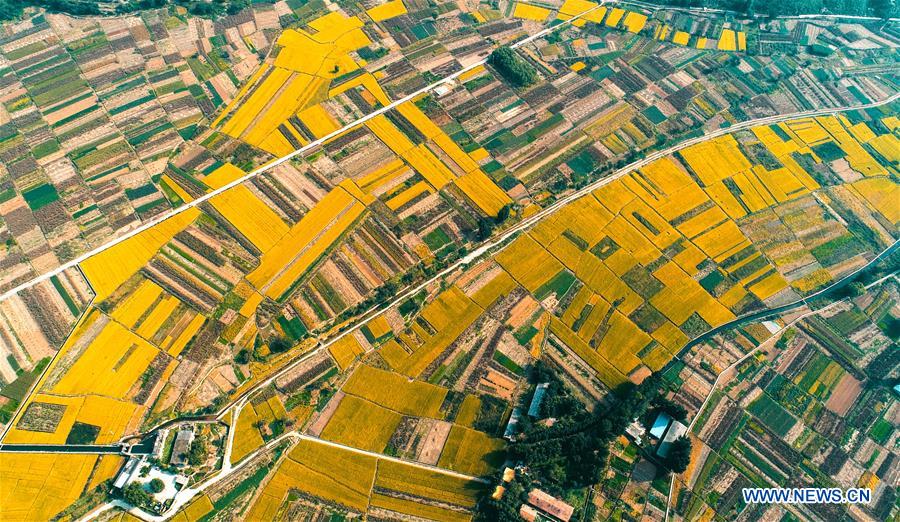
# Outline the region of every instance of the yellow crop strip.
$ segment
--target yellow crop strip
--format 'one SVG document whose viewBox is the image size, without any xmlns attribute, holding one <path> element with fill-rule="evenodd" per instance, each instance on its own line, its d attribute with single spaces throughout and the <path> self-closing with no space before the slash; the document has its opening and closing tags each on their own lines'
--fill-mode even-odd
<svg viewBox="0 0 900 522">
<path fill-rule="evenodd" d="M 321 434 L 322 438 L 350 446 L 370 451 L 382 452 L 402 419 L 401 415 L 378 405 L 351 395 L 347 395 L 342 398 L 339 405 Z"/>
<path fill-rule="evenodd" d="M 382 113 L 366 121 L 366 126 L 386 145 L 397 154 L 402 155 L 416 146 L 409 140 L 410 139 L 392 124 Z"/>
<path fill-rule="evenodd" d="M 524 19 L 536 21 L 545 21 L 551 12 L 549 9 L 520 2 L 516 2 L 513 14 L 514 17 Z"/>
<path fill-rule="evenodd" d="M 717 45 L 717 49 L 721 51 L 732 51 L 736 50 L 735 31 L 731 29 L 723 29 L 718 41 Z"/>
<path fill-rule="evenodd" d="M 160 184 L 168 187 L 184 202 L 189 202 L 193 200 L 193 197 L 180 186 L 180 185 L 167 175 L 163 175 L 161 178 Z"/>
<path fill-rule="evenodd" d="M 454 175 L 423 143 L 408 150 L 400 155 L 436 189 L 439 190 L 455 179 Z"/>
<path fill-rule="evenodd" d="M 512 202 L 511 198 L 480 170 L 475 170 L 456 179 L 455 184 L 479 209 L 487 215 L 492 217 L 497 216 L 502 208 Z"/>
<path fill-rule="evenodd" d="M 406 171 L 406 166 L 401 159 L 395 158 L 384 165 L 376 169 L 359 179 L 357 183 L 362 190 L 367 193 L 372 193 L 381 186 L 391 181 Z"/>
<path fill-rule="evenodd" d="M 391 210 L 396 210 L 413 200 L 422 194 L 430 192 L 431 188 L 429 184 L 424 181 L 420 181 L 387 201 L 386 204 Z"/>
<path fill-rule="evenodd" d="M 298 113 L 297 117 L 309 130 L 316 138 L 321 138 L 340 128 L 338 124 L 334 119 L 324 108 L 320 103 L 309 107 Z"/>
<path fill-rule="evenodd" d="M 890 222 L 896 226 L 900 221 L 900 206 L 897 201 L 900 201 L 900 186 L 890 178 L 866 178 L 850 184 L 852 188 L 863 197 L 867 204 L 874 210 L 878 212 Z"/>
<path fill-rule="evenodd" d="M 483 309 L 470 299 L 458 287 L 453 286 L 443 292 L 423 309 L 420 317 L 427 321 L 435 331 L 435 335 L 429 335 L 423 331 L 419 332 L 425 342 L 409 354 L 394 340 L 388 341 L 381 349 L 381 353 L 391 367 L 407 376 L 415 377 L 422 373 L 435 358 L 444 350 L 482 313 Z M 401 338 L 407 337 L 401 334 Z"/>
<path fill-rule="evenodd" d="M 67 395 L 96 394 L 116 398 L 125 398 L 126 394 L 144 371 L 158 352 L 156 348 L 115 321 L 110 321 L 64 374 L 53 388 L 53 392 Z"/>
<path fill-rule="evenodd" d="M 357 356 L 365 352 L 364 351 L 358 340 L 352 335 L 346 335 L 328 347 L 329 352 L 331 353 L 341 370 L 347 369 Z"/>
<path fill-rule="evenodd" d="M 80 265 L 96 294 L 96 298 L 99 302 L 104 299 L 148 262 L 158 250 L 192 222 L 201 213 L 195 206 L 180 213 L 87 259 Z"/>
<path fill-rule="evenodd" d="M 371 487 L 375 477 L 376 459 L 331 446 L 307 440 L 301 440 L 286 459 L 282 460 L 274 476 L 268 481 L 247 515 L 247 520 L 272 520 L 283 500 L 291 489 L 297 489 L 340 505 L 364 512 L 368 506 Z"/>
<path fill-rule="evenodd" d="M 372 20 L 378 22 L 396 17 L 407 13 L 407 9 L 401 0 L 392 0 L 367 10 L 366 13 Z"/>
<path fill-rule="evenodd" d="M 290 288 L 294 281 L 304 273 L 365 211 L 365 207 L 341 187 L 336 187 L 317 204 L 275 244 L 263 254 L 258 267 L 246 277 L 249 282 L 272 298 L 277 298 Z"/>
<path fill-rule="evenodd" d="M 623 25 L 629 32 L 638 33 L 646 26 L 647 16 L 643 14 L 634 12 L 628 12 L 623 21 Z"/>
<path fill-rule="evenodd" d="M 481 432 L 454 424 L 438 461 L 438 466 L 462 473 L 477 476 L 489 474 L 497 469 L 503 462 L 505 457 L 503 453 L 505 442 L 501 439 L 495 439 Z"/>
<path fill-rule="evenodd" d="M 148 280 L 144 280 L 135 290 L 114 309 L 111 315 L 113 318 L 129 328 L 133 327 L 140 318 L 159 297 L 163 292 L 162 288 L 152 281 Z"/>
<path fill-rule="evenodd" d="M 679 45 L 686 46 L 688 45 L 690 38 L 690 34 L 686 32 L 682 31 L 677 31 L 673 37 L 672 42 Z"/>
<path fill-rule="evenodd" d="M 343 392 L 358 396 L 381 406 L 408 415 L 422 417 L 440 418 L 440 408 L 447 393 L 447 389 L 421 381 L 411 381 L 407 378 L 398 374 L 366 365 L 361 365 L 354 372 L 343 387 Z"/>
<path fill-rule="evenodd" d="M 610 12 L 609 16 L 606 20 L 605 24 L 610 27 L 616 27 L 622 19 L 627 12 L 623 9 L 617 8 L 613 8 Z"/>
<path fill-rule="evenodd" d="M 601 23 L 606 12 L 606 7 L 596 8 L 599 4 L 585 0 L 566 0 L 560 8 L 558 18 L 562 20 L 567 20 L 580 15 L 584 15 L 574 23 L 584 25 L 585 22 Z"/>
<path fill-rule="evenodd" d="M 159 302 L 159 303 L 141 323 L 135 332 L 140 336 L 150 340 L 166 320 L 176 309 L 180 305 L 180 301 L 176 298 L 172 296 L 168 296 Z"/>
<path fill-rule="evenodd" d="M 210 124 L 210 128 L 217 128 L 221 122 L 233 109 L 236 104 L 245 96 L 247 92 L 265 73 L 271 66 L 267 64 L 263 64 L 245 83 L 234 97 L 216 119 Z"/>
<path fill-rule="evenodd" d="M 244 236 L 263 252 L 273 247 L 289 230 L 288 225 L 265 203 L 261 200 L 244 185 L 239 185 L 213 197 L 210 201 L 213 207 Z"/>
<path fill-rule="evenodd" d="M 7 521 L 22 521 L 49 520 L 75 501 L 82 493 L 97 459 L 97 455 L 0 453 L 0 519 Z"/>
<path fill-rule="evenodd" d="M 186 346 L 189 341 L 194 337 L 204 323 L 206 318 L 203 315 L 197 314 L 178 336 L 167 346 L 164 347 L 171 357 L 177 357 Z"/>
<path fill-rule="evenodd" d="M 235 426 L 235 432 L 231 458 L 231 463 L 233 464 L 238 462 L 254 450 L 262 446 L 264 442 L 258 430 L 255 425 L 258 419 L 252 404 L 247 403 L 242 409 Z"/>
</svg>

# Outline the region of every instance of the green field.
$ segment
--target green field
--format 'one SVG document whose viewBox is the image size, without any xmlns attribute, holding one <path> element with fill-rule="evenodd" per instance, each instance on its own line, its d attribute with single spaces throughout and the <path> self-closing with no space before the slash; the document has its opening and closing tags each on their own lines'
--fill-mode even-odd
<svg viewBox="0 0 900 522">
<path fill-rule="evenodd" d="M 768 396 L 768 395 L 764 394 L 748 406 L 748 411 L 761 420 L 767 426 L 780 436 L 784 437 L 797 421 L 783 407 Z"/>
</svg>

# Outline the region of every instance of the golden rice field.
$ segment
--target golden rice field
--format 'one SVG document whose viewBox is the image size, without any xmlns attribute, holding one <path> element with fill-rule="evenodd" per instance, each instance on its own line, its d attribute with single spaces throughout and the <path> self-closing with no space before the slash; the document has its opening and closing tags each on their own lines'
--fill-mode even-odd
<svg viewBox="0 0 900 522">
<path fill-rule="evenodd" d="M 464 507 L 473 507 L 477 501 L 479 495 L 484 492 L 486 485 L 480 482 L 465 479 L 430 470 L 414 467 L 394 461 L 380 460 L 374 485 L 379 488 Z"/>
<path fill-rule="evenodd" d="M 392 332 L 391 326 L 383 315 L 379 315 L 366 323 L 366 327 L 372 335 L 374 339 L 380 339 Z"/>
<path fill-rule="evenodd" d="M 106 454 L 99 457 L 96 466 L 86 487 L 86 491 L 90 491 L 102 483 L 115 477 L 121 468 L 125 460 L 123 456 Z"/>
<path fill-rule="evenodd" d="M 338 122 L 325 110 L 321 104 L 317 104 L 309 107 L 299 112 L 297 116 L 300 121 L 305 125 L 316 138 L 323 138 L 341 127 Z M 300 138 L 301 142 L 305 141 Z"/>
<path fill-rule="evenodd" d="M 245 237 L 262 252 L 268 251 L 288 232 L 289 227 L 271 208 L 258 197 L 245 185 L 238 185 L 210 199 L 211 206 L 237 229 L 239 233 Z"/>
<path fill-rule="evenodd" d="M 258 419 L 267 424 L 269 424 L 277 420 L 283 420 L 288 418 L 288 414 L 283 404 L 277 395 L 273 395 L 264 401 L 253 405 L 258 418 Z"/>
<path fill-rule="evenodd" d="M 506 443 L 501 439 L 495 439 L 481 432 L 454 424 L 438 461 L 438 466 L 447 469 L 474 476 L 486 475 L 496 470 L 505 460 L 504 448 Z"/>
<path fill-rule="evenodd" d="M 378 22 L 396 17 L 407 13 L 406 7 L 401 0 L 391 0 L 367 10 L 366 13 L 372 20 Z"/>
<path fill-rule="evenodd" d="M 492 217 L 497 216 L 501 209 L 505 206 L 512 203 L 511 198 L 486 175 L 480 170 L 475 170 L 456 179 L 454 183 L 479 209 L 487 215 Z"/>
<path fill-rule="evenodd" d="M 542 7 L 536 6 L 521 2 L 516 2 L 513 14 L 514 17 L 519 18 L 536 21 L 543 21 L 548 18 L 551 12 L 550 10 Z"/>
<path fill-rule="evenodd" d="M 96 299 L 100 301 L 109 295 L 147 263 L 160 248 L 167 243 L 179 232 L 188 226 L 201 212 L 195 208 L 190 208 L 178 214 L 89 258 L 80 264 L 81 269 L 90 282 L 96 294 Z"/>
<path fill-rule="evenodd" d="M 646 26 L 647 16 L 643 14 L 634 12 L 628 12 L 624 18 L 622 24 L 624 28 L 633 33 L 638 33 Z"/>
<path fill-rule="evenodd" d="M 394 411 L 413 416 L 423 417 L 440 418 L 440 408 L 447 393 L 447 389 L 421 381 L 408 379 L 401 375 L 366 365 L 360 365 L 354 372 L 342 388 L 345 393 L 357 396 Z"/>
<path fill-rule="evenodd" d="M 176 514 L 172 519 L 173 520 L 181 522 L 193 522 L 201 520 L 204 516 L 213 511 L 214 507 L 210 499 L 207 495 L 203 494 L 194 500 L 183 509 Z"/>
<path fill-rule="evenodd" d="M 290 453 L 264 488 L 247 516 L 249 520 L 271 520 L 290 489 L 295 488 L 310 494 L 361 512 L 367 509 L 370 490 L 375 477 L 377 459 L 346 450 L 307 440 L 301 440 Z"/>
<path fill-rule="evenodd" d="M 472 428 L 475 421 L 481 405 L 481 400 L 475 395 L 467 395 L 460 407 L 455 420 L 456 423 L 462 426 Z"/>
<path fill-rule="evenodd" d="M 487 309 L 502 296 L 509 294 L 517 285 L 514 279 L 504 270 L 498 270 L 495 276 L 483 286 L 471 295 L 472 300 L 482 308 Z"/>
<path fill-rule="evenodd" d="M 120 324 L 114 321 L 109 321 L 52 388 L 53 392 L 66 395 L 95 394 L 120 399 L 124 399 L 131 388 L 159 352 L 155 347 Z"/>
<path fill-rule="evenodd" d="M 397 106 L 397 112 L 418 130 L 448 157 L 457 171 L 463 174 L 458 177 L 451 168 L 435 155 L 426 144 L 416 145 L 385 116 L 379 115 L 367 121 L 366 125 L 381 141 L 425 178 L 428 185 L 439 191 L 452 181 L 472 203 L 486 215 L 496 216 L 502 207 L 512 202 L 511 198 L 480 170 L 478 163 L 436 125 L 412 102 L 407 102 Z M 426 186 L 419 184 L 387 201 L 389 208 L 395 210 L 426 191 Z"/>
<path fill-rule="evenodd" d="M 602 356 L 586 342 L 575 334 L 572 330 L 555 317 L 550 317 L 550 331 L 568 346 L 571 350 L 597 373 L 597 377 L 612 390 L 628 381 L 627 377 L 620 372 L 615 366 Z"/>
<path fill-rule="evenodd" d="M 421 330 L 418 335 L 424 340 L 421 344 L 410 343 L 408 353 L 396 340 L 390 340 L 381 347 L 380 352 L 382 356 L 394 370 L 410 377 L 416 377 L 480 315 L 483 310 L 457 287 L 453 286 L 443 292 L 422 310 L 421 316 L 437 332 L 433 335 Z"/>
<path fill-rule="evenodd" d="M 560 7 L 558 13 L 558 19 L 567 20 L 580 15 L 584 15 L 575 22 L 575 26 L 583 26 L 585 22 L 601 23 L 607 11 L 606 7 L 596 7 L 600 4 L 586 0 L 566 0 Z"/>
<path fill-rule="evenodd" d="M 535 291 L 542 285 L 548 281 L 563 268 L 562 264 L 533 239 L 531 234 L 524 234 L 495 256 L 495 260 L 521 285 L 530 291 Z"/>
<path fill-rule="evenodd" d="M 113 310 L 111 317 L 123 325 L 128 328 L 133 328 L 145 313 L 157 300 L 163 294 L 163 289 L 153 282 L 149 280 L 143 280 L 136 290 L 135 290 Z"/>
<path fill-rule="evenodd" d="M 430 193 L 432 189 L 429 184 L 424 181 L 420 181 L 388 200 L 385 204 L 392 210 L 396 210 L 425 193 Z"/>
<path fill-rule="evenodd" d="M 358 356 L 364 353 L 364 349 L 358 340 L 352 335 L 346 335 L 327 347 L 329 351 L 341 370 L 347 369 Z"/>
<path fill-rule="evenodd" d="M 374 493 L 371 497 L 371 507 L 384 509 L 403 514 L 441 522 L 459 522 L 471 520 L 472 516 L 467 512 L 459 510 L 455 510 L 427 504 L 417 501 Z"/>
<path fill-rule="evenodd" d="M 358 69 L 360 65 L 348 54 L 371 43 L 362 30 L 363 22 L 357 17 L 348 17 L 339 12 L 333 12 L 312 21 L 308 25 L 314 32 L 309 33 L 302 29 L 287 29 L 276 40 L 280 48 L 273 65 L 265 65 L 250 80 L 213 124 L 230 136 L 241 139 L 277 156 L 284 156 L 295 149 L 279 128 L 286 129 L 297 141 L 305 142 L 288 120 L 326 97 L 330 80 Z M 401 0 L 373 8 L 374 16 L 384 19 L 401 14 L 405 9 Z M 329 122 L 320 114 L 306 114 L 316 119 L 318 131 Z"/>
<path fill-rule="evenodd" d="M 896 226 L 900 221 L 900 207 L 897 203 L 900 198 L 900 186 L 889 178 L 868 178 L 850 184 L 851 189 L 858 193 L 870 206 L 874 210 L 878 212 Z"/>
<path fill-rule="evenodd" d="M 486 486 L 482 483 L 449 475 L 439 470 L 426 470 L 392 460 L 376 458 L 304 438 L 293 448 L 261 491 L 247 516 L 248 520 L 272 520 L 287 497 L 290 490 L 298 490 L 364 514 L 369 509 L 380 508 L 404 514 L 448 521 L 467 520 L 471 518 L 468 512 Z M 373 488 L 379 488 L 379 493 L 374 493 Z"/>
<path fill-rule="evenodd" d="M 321 438 L 349 446 L 376 452 L 382 452 L 402 419 L 400 414 L 371 402 L 348 394 L 343 397 L 337 409 L 322 432 Z"/>
<path fill-rule="evenodd" d="M 263 293 L 275 299 L 279 298 L 289 290 L 295 281 L 313 265 L 343 234 L 365 211 L 365 206 L 342 187 L 335 187 L 276 243 L 262 255 L 259 266 L 247 276 L 247 280 Z"/>
<path fill-rule="evenodd" d="M 49 520 L 76 500 L 81 494 L 88 481 L 98 456 L 94 455 L 0 453 L 0 519 L 7 521 L 17 521 L 28 522 L 38 520 Z"/>
<path fill-rule="evenodd" d="M 252 404 L 249 403 L 244 406 L 239 415 L 234 428 L 235 432 L 231 456 L 231 463 L 233 464 L 238 462 L 253 451 L 262 446 L 264 442 L 260 433 L 255 425 L 259 418 Z"/>
</svg>

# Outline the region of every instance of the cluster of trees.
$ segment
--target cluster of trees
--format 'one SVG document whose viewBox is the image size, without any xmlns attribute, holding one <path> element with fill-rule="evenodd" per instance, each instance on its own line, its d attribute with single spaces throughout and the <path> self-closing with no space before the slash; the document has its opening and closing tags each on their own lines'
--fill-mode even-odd
<svg viewBox="0 0 900 522">
<path fill-rule="evenodd" d="M 137 507 L 147 507 L 154 501 L 152 494 L 161 493 L 166 486 L 160 478 L 154 478 L 148 483 L 146 489 L 142 483 L 132 482 L 125 487 L 123 491 L 123 498 L 130 504 Z"/>
<path fill-rule="evenodd" d="M 206 436 L 200 435 L 193 440 L 189 451 L 187 457 L 188 464 L 192 466 L 198 466 L 202 464 L 206 461 L 208 451 L 207 448 Z"/>
<path fill-rule="evenodd" d="M 551 369 L 539 362 L 532 367 L 531 378 L 532 382 L 548 382 L 549 386 L 542 401 L 540 417 L 556 419 L 553 423 L 534 422 L 526 417 L 520 420 L 520 433 L 509 449 L 511 460 L 520 462 L 528 468 L 530 474 L 540 478 L 542 488 L 559 495 L 568 489 L 585 487 L 600 481 L 608 459 L 610 443 L 621 434 L 633 419 L 642 417 L 659 397 L 662 384 L 661 378 L 655 374 L 649 377 L 640 385 L 625 384 L 617 392 L 617 400 L 611 405 L 597 404 L 593 412 L 588 411 Z M 478 520 L 515 520 L 525 486 L 515 483 L 508 485 L 507 492 L 500 500 L 486 499 L 479 504 Z"/>
<path fill-rule="evenodd" d="M 860 16 L 873 16 L 883 18 L 887 18 L 900 16 L 900 4 L 894 0 L 649 0 L 653 4 L 681 7 L 703 7 L 728 10 L 751 15 L 776 16 L 787 16 L 807 14 L 840 14 Z"/>
<path fill-rule="evenodd" d="M 512 204 L 507 204 L 499 210 L 497 216 L 493 218 L 488 217 L 484 217 L 479 220 L 478 227 L 475 235 L 476 241 L 485 241 L 491 236 L 495 228 L 506 221 L 510 217 L 513 206 Z"/>
<path fill-rule="evenodd" d="M 516 87 L 527 87 L 536 81 L 537 77 L 537 73 L 533 67 L 508 46 L 503 46 L 493 51 L 488 59 L 488 63 L 494 68 L 511 84 Z"/>
<path fill-rule="evenodd" d="M 673 441 L 668 454 L 662 463 L 666 468 L 675 473 L 681 473 L 685 471 L 690 462 L 690 455 L 692 448 L 690 438 L 683 436 Z"/>
</svg>

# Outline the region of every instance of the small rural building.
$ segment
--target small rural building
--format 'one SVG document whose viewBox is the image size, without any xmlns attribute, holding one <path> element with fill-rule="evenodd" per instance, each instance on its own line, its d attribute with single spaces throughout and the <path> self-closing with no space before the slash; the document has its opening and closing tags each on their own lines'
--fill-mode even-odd
<svg viewBox="0 0 900 522">
<path fill-rule="evenodd" d="M 130 482 L 132 478 L 137 472 L 142 461 L 143 460 L 136 457 L 130 457 L 118 474 L 114 482 L 113 487 L 117 489 L 122 489 Z"/>
<path fill-rule="evenodd" d="M 670 415 L 665 412 L 660 412 L 654 421 L 649 432 L 650 437 L 658 440 L 662 438 L 673 419 Z"/>
<path fill-rule="evenodd" d="M 564 501 L 553 496 L 539 489 L 535 488 L 528 495 L 527 502 L 543 515 L 545 515 L 552 520 L 558 520 L 564 522 L 568 522 L 574 513 L 574 507 Z"/>
<path fill-rule="evenodd" d="M 177 432 L 176 438 L 174 442 L 172 452 L 170 458 L 170 464 L 181 467 L 185 466 L 187 463 L 187 457 L 194 439 L 194 433 L 192 429 L 188 428 L 183 428 Z"/>
<path fill-rule="evenodd" d="M 640 446 L 643 442 L 643 436 L 647 433 L 643 426 L 637 421 L 632 421 L 626 428 L 626 434 L 628 435 Z"/>
<path fill-rule="evenodd" d="M 521 417 L 521 413 L 519 408 L 515 408 L 512 412 L 509 420 L 505 429 L 503 437 L 508 440 L 513 441 L 518 429 L 518 422 Z"/>
<path fill-rule="evenodd" d="M 545 393 L 549 386 L 548 382 L 537 384 L 528 411 L 528 417 L 537 418 L 540 412 L 540 406 L 543 400 Z"/>
<path fill-rule="evenodd" d="M 528 522 L 535 522 L 538 520 L 539 514 L 537 510 L 533 507 L 527 504 L 522 504 L 519 511 L 519 514 L 522 519 Z"/>
<path fill-rule="evenodd" d="M 673 442 L 687 433 L 687 426 L 678 421 L 672 421 L 670 424 L 658 446 L 656 453 L 660 458 L 666 458 Z"/>
<path fill-rule="evenodd" d="M 168 433 L 168 429 L 164 429 L 157 433 L 153 441 L 153 448 L 151 453 L 151 457 L 159 460 L 162 456 L 164 447 L 164 443 Z"/>
</svg>

